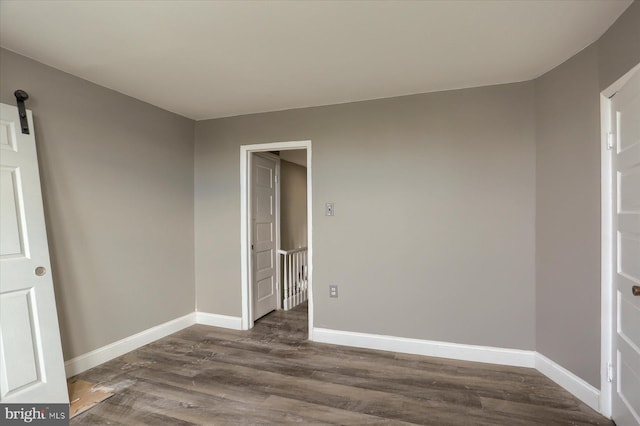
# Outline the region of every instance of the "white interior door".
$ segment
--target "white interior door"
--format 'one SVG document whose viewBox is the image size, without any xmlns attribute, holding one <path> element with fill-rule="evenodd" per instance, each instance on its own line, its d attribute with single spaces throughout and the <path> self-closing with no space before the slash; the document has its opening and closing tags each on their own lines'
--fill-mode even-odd
<svg viewBox="0 0 640 426">
<path fill-rule="evenodd" d="M 614 420 L 618 426 L 640 425 L 640 71 L 635 74 L 612 99 L 612 115 L 611 120 L 615 143 L 612 155 L 613 211 L 614 238 L 613 245 L 614 321 L 613 339 L 614 345 L 613 363 L 615 371 L 612 396 L 612 411 Z"/>
<path fill-rule="evenodd" d="M 35 141 L 31 111 L 27 111 L 31 134 L 22 134 L 17 107 L 1 104 L 0 127 L 0 244 L 0 401 L 4 403 L 68 403 L 68 398 L 49 257 Z"/>
<path fill-rule="evenodd" d="M 251 174 L 251 212 L 252 234 L 252 273 L 253 317 L 254 321 L 276 309 L 278 305 L 278 293 L 276 264 L 277 260 L 277 190 L 276 176 L 279 160 L 268 155 L 256 153 L 252 155 Z"/>
</svg>

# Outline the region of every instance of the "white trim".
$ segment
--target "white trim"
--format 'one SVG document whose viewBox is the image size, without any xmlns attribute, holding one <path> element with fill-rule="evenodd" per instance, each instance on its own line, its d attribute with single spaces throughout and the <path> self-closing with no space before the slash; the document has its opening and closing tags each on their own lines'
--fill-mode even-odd
<svg viewBox="0 0 640 426">
<path fill-rule="evenodd" d="M 79 356 L 65 362 L 65 368 L 67 377 L 73 376 L 130 352 L 143 346 L 193 325 L 197 324 L 237 330 L 242 330 L 242 319 L 239 317 L 216 314 L 201 312 L 194 312 L 184 316 L 153 327 L 131 336 L 125 338 Z"/>
<path fill-rule="evenodd" d="M 244 145 L 240 146 L 241 219 L 241 282 L 242 306 L 241 329 L 247 330 L 253 327 L 252 308 L 252 295 L 250 283 L 251 277 L 250 272 L 251 268 L 248 252 L 250 246 L 249 213 L 249 170 L 250 153 L 255 152 L 301 149 L 306 149 L 307 157 L 307 224 L 308 266 L 309 270 L 308 281 L 308 290 L 309 294 L 308 303 L 309 331 L 309 339 L 313 338 L 313 295 L 312 288 L 313 266 L 312 213 L 312 163 L 311 140 L 297 141 Z"/>
<path fill-rule="evenodd" d="M 242 318 L 240 317 L 223 315 L 203 312 L 195 312 L 195 323 L 209 326 L 218 327 L 236 330 L 242 330 Z"/>
<path fill-rule="evenodd" d="M 306 165 L 307 167 L 307 242 L 308 254 L 307 263 L 308 273 L 307 277 L 308 283 L 307 289 L 308 295 L 308 339 L 313 340 L 315 331 L 314 328 L 314 307 L 313 294 L 312 290 L 313 273 L 313 215 L 312 172 L 312 146 L 311 141 L 306 141 L 305 146 L 306 147 L 307 161 Z"/>
<path fill-rule="evenodd" d="M 247 330 L 251 327 L 249 325 L 251 308 L 249 288 L 249 271 L 250 269 L 248 253 L 249 247 L 249 226 L 248 222 L 249 218 L 248 213 L 248 173 L 250 169 L 249 164 L 249 149 L 241 145 L 240 171 L 241 183 L 241 271 L 242 321 L 241 326 L 243 330 Z"/>
<path fill-rule="evenodd" d="M 593 409 L 600 412 L 600 400 L 601 392 L 578 376 L 561 366 L 540 353 L 535 353 L 535 368 L 550 379 L 565 389 L 577 398 Z"/>
<path fill-rule="evenodd" d="M 599 411 L 600 407 L 600 391 L 563 367 L 544 356 L 534 351 L 464 344 L 371 334 L 320 328 L 316 328 L 313 340 L 316 342 L 418 355 L 512 366 L 534 368 L 571 393 L 594 410 Z"/>
<path fill-rule="evenodd" d="M 323 343 L 428 356 L 512 366 L 535 368 L 596 411 L 600 410 L 601 393 L 585 381 L 543 355 L 533 351 L 425 340 L 319 328 L 315 328 L 313 341 Z M 94 350 L 65 362 L 65 367 L 67 378 L 76 375 L 195 324 L 199 324 L 237 330 L 241 330 L 243 325 L 242 318 L 238 317 L 201 312 L 194 312 Z"/>
<path fill-rule="evenodd" d="M 188 327 L 196 323 L 196 317 L 195 313 L 191 313 L 184 316 L 153 327 L 79 356 L 65 362 L 65 369 L 67 377 L 70 377 L 118 357 L 136 349 Z"/>
<path fill-rule="evenodd" d="M 605 416 L 610 418 L 612 414 L 612 396 L 613 388 L 612 383 L 608 381 L 608 364 L 612 362 L 613 350 L 613 272 L 613 262 L 612 258 L 613 248 L 612 188 L 611 173 L 611 161 L 612 153 L 608 146 L 608 133 L 610 129 L 610 121 L 611 99 L 601 94 L 601 230 L 601 376 L 601 413 Z"/>
<path fill-rule="evenodd" d="M 371 334 L 320 328 L 316 328 L 313 341 L 317 342 L 379 350 L 469 361 L 523 367 L 534 367 L 534 351 L 462 344 L 436 341 Z"/>
<path fill-rule="evenodd" d="M 277 300 L 277 309 L 282 310 L 282 289 L 280 261 L 279 255 L 276 253 L 281 247 L 281 175 L 281 158 L 277 156 L 276 171 L 276 247 L 275 259 L 276 267 L 276 276 Z"/>
</svg>

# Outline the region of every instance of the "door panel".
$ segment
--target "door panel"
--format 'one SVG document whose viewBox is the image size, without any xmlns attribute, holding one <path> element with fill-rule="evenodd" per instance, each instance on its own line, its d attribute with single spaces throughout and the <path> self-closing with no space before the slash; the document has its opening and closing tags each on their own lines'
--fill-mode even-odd
<svg viewBox="0 0 640 426">
<path fill-rule="evenodd" d="M 36 337 L 40 334 L 34 314 L 33 300 L 34 288 L 0 294 L 2 309 L 0 313 L 0 321 L 4 324 L 15 324 L 13 328 L 3 327 L 3 335 L 1 356 L 3 357 L 2 366 L 12 366 L 3 371 L 4 382 L 2 396 L 6 397 L 19 390 L 42 383 L 43 379 L 40 373 L 41 355 L 41 345 Z"/>
<path fill-rule="evenodd" d="M 15 127 L 15 123 L 12 121 L 0 120 L 0 149 L 12 151 L 17 153 L 17 147 Z"/>
<path fill-rule="evenodd" d="M 620 325 L 619 336 L 624 340 L 632 347 L 640 348 L 640 323 L 640 306 L 635 306 L 639 304 L 633 304 L 630 299 L 626 298 L 619 301 L 619 307 Z"/>
<path fill-rule="evenodd" d="M 627 149 L 633 145 L 635 145 L 640 138 L 640 120 L 637 119 L 640 117 L 640 96 L 626 100 L 624 107 L 623 105 L 624 110 L 618 110 L 618 130 L 620 131 L 619 148 L 622 151 Z"/>
<path fill-rule="evenodd" d="M 251 197 L 252 243 L 253 319 L 256 320 L 277 308 L 278 298 L 276 268 L 277 243 L 276 238 L 276 177 L 277 160 L 261 154 L 252 154 L 252 178 Z"/>
<path fill-rule="evenodd" d="M 20 257 L 26 257 L 25 242 L 27 240 L 24 219 L 25 215 L 22 200 L 23 196 L 20 175 L 20 169 L 16 167 L 0 167 L 0 202 L 3 207 L 2 212 L 0 227 L 2 234 L 0 245 L 0 259 Z"/>
<path fill-rule="evenodd" d="M 272 296 L 274 285 L 273 278 L 274 277 L 270 276 L 257 282 L 257 299 L 259 302 L 271 296 Z"/>
<path fill-rule="evenodd" d="M 619 205 L 619 213 L 640 213 L 640 169 L 632 173 L 618 174 Z"/>
<path fill-rule="evenodd" d="M 269 251 L 264 251 L 266 252 L 258 253 L 256 256 L 256 269 L 260 271 L 274 267 L 273 266 L 271 252 Z"/>
<path fill-rule="evenodd" d="M 17 107 L 2 104 L 0 123 L 0 401 L 4 403 L 67 403 L 68 399 L 52 279 L 44 217 L 32 116 L 28 110 L 28 118 L 31 134 L 22 134 Z"/>
<path fill-rule="evenodd" d="M 620 254 L 619 255 L 619 274 L 623 275 L 632 280 L 640 281 L 640 238 L 634 237 L 632 232 L 619 232 L 619 241 L 618 245 Z"/>
<path fill-rule="evenodd" d="M 613 418 L 618 426 L 640 425 L 640 297 L 632 295 L 632 287 L 640 284 L 640 72 L 637 72 L 612 99 L 612 131 L 615 135 L 615 148 L 612 158 L 614 208 L 613 221 L 615 240 L 613 246 L 614 270 L 613 281 L 616 294 L 614 308 L 615 329 L 613 334 L 615 347 L 614 366 L 615 373 L 612 400 Z"/>
</svg>

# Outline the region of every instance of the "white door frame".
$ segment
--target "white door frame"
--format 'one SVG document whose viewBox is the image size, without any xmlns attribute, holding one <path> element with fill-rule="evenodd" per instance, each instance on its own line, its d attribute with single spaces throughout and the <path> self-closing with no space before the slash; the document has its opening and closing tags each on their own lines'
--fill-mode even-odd
<svg viewBox="0 0 640 426">
<path fill-rule="evenodd" d="M 308 274 L 308 315 L 309 323 L 308 328 L 309 340 L 312 340 L 313 332 L 313 292 L 312 288 L 313 274 L 312 204 L 312 155 L 311 140 L 301 141 L 279 142 L 259 144 L 241 145 L 240 150 L 241 208 L 241 268 L 242 302 L 242 329 L 247 330 L 253 327 L 254 323 L 252 308 L 251 263 L 250 248 L 251 244 L 250 219 L 250 193 L 249 189 L 250 177 L 250 154 L 256 152 L 292 150 L 305 148 L 307 156 L 307 218 Z M 278 237 L 278 249 L 279 245 L 279 235 Z"/>
<path fill-rule="evenodd" d="M 632 69 L 601 93 L 600 99 L 601 111 L 601 379 L 600 412 L 608 418 L 612 417 L 612 399 L 614 390 L 612 384 L 609 380 L 609 369 L 615 354 L 613 334 L 616 321 L 613 315 L 615 301 L 613 279 L 613 218 L 612 214 L 613 208 L 612 202 L 613 198 L 612 189 L 612 150 L 608 149 L 608 141 L 611 122 L 611 98 L 630 78 L 636 72 L 640 72 L 640 63 Z"/>
</svg>

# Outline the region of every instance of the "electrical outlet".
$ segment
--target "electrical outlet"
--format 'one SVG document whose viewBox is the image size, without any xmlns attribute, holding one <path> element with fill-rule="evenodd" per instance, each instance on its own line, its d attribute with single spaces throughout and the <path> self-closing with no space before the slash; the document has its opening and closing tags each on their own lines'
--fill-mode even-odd
<svg viewBox="0 0 640 426">
<path fill-rule="evenodd" d="M 334 203 L 326 203 L 325 206 L 325 216 L 334 216 L 335 213 L 334 208 Z"/>
<path fill-rule="evenodd" d="M 338 296 L 338 286 L 336 285 L 330 285 L 329 288 L 330 291 L 329 294 L 331 298 L 337 298 Z"/>
</svg>

